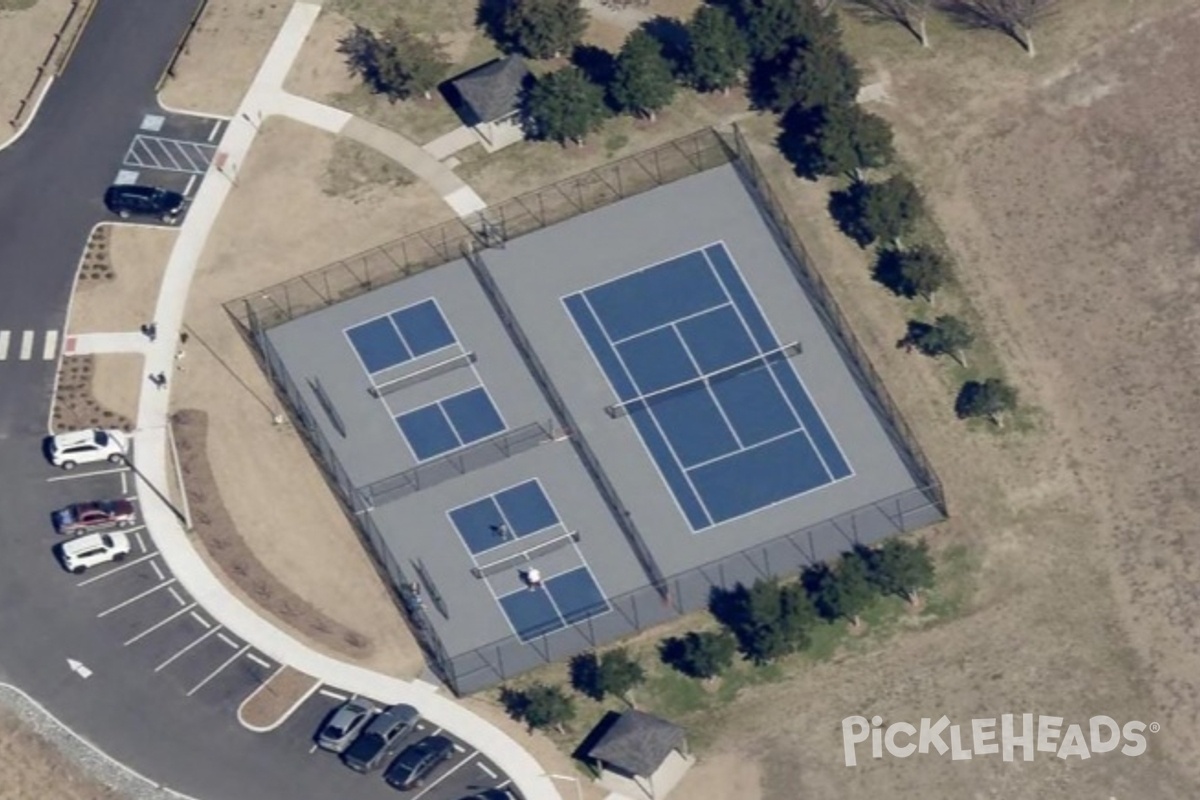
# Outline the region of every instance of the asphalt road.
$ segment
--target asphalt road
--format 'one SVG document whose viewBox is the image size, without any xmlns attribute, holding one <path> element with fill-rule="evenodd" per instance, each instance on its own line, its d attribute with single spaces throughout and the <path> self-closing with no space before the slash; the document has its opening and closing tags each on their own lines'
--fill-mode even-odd
<svg viewBox="0 0 1200 800">
<path fill-rule="evenodd" d="M 241 699 L 277 665 L 217 630 L 155 557 L 151 540 L 142 532 L 134 563 L 99 568 L 82 579 L 62 572 L 51 555 L 55 536 L 48 513 L 65 503 L 120 495 L 129 482 L 109 466 L 79 469 L 83 476 L 66 480 L 41 457 L 53 386 L 55 360 L 0 360 L 0 664 L 0 678 L 25 690 L 75 731 L 148 778 L 196 798 L 230 800 L 270 798 L 397 797 L 380 779 L 358 776 L 324 754 L 310 752 L 312 729 L 335 700 L 318 694 L 280 731 L 262 736 L 239 726 L 233 713 Z M 109 217 L 100 199 L 119 167 L 145 113 L 160 113 L 152 90 L 199 0 L 100 0 L 72 58 L 21 139 L 0 153 L 0 330 L 62 330 L 78 260 L 93 224 Z M 463 796 L 471 789 L 503 783 L 504 777 L 465 747 L 437 776 L 445 777 L 424 796 L 430 800 Z M 85 678 L 71 671 L 67 659 L 82 661 L 91 673 Z"/>
</svg>

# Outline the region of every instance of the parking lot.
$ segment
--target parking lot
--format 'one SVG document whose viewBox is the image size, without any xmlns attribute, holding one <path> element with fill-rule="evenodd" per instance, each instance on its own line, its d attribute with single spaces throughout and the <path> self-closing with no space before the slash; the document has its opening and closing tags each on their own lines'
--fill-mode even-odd
<svg viewBox="0 0 1200 800">
<path fill-rule="evenodd" d="M 225 119 L 202 117 L 161 111 L 142 115 L 114 172 L 113 183 L 148 185 L 176 191 L 190 199 L 212 165 L 219 171 L 223 166 L 217 145 L 229 122 Z"/>
<path fill-rule="evenodd" d="M 79 575 L 70 574 L 53 561 L 53 546 L 67 538 L 54 533 L 50 515 L 57 509 L 78 502 L 127 498 L 134 500 L 134 473 L 127 465 L 81 466 L 72 472 L 52 471 L 46 479 L 46 531 L 46 580 L 59 583 L 71 606 L 120 652 L 122 662 L 132 672 L 142 671 L 146 680 L 161 681 L 183 697 L 236 718 L 239 705 L 280 668 L 279 664 L 231 633 L 205 611 L 171 573 L 141 522 L 123 530 L 129 535 L 132 550 L 122 562 L 96 566 Z M 400 742 L 399 750 L 433 733 L 447 736 L 455 742 L 454 756 L 441 764 L 417 788 L 401 794 L 382 780 L 382 770 L 364 776 L 344 766 L 336 755 L 316 749 L 315 735 L 322 723 L 349 695 L 333 687 L 322 686 L 301 704 L 276 730 L 259 736 L 270 742 L 270 749 L 284 752 L 321 773 L 321 783 L 338 788 L 339 796 L 360 798 L 408 798 L 412 800 L 461 800 L 488 788 L 507 787 L 509 782 L 499 769 L 458 737 L 422 721 Z M 87 678 L 88 667 L 83 663 L 81 677 Z"/>
</svg>

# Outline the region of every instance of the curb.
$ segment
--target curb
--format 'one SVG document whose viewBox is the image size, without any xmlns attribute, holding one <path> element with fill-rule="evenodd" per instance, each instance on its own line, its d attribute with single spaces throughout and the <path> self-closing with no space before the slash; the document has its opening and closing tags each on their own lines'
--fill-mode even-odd
<svg viewBox="0 0 1200 800">
<path fill-rule="evenodd" d="M 313 685 L 291 706 L 273 722 L 266 726 L 258 726 L 247 723 L 243 717 L 243 709 L 281 673 L 290 666 L 282 664 L 274 674 L 259 686 L 239 704 L 237 711 L 238 722 L 245 728 L 255 733 L 267 733 L 276 729 L 288 720 L 295 711 L 324 685 L 319 678 L 313 677 Z"/>
<path fill-rule="evenodd" d="M 36 117 L 41 105 L 53 84 L 56 82 L 56 76 L 51 75 L 45 82 L 33 105 L 27 113 L 25 119 L 15 133 L 0 145 L 0 151 L 14 145 L 30 126 Z"/>
</svg>

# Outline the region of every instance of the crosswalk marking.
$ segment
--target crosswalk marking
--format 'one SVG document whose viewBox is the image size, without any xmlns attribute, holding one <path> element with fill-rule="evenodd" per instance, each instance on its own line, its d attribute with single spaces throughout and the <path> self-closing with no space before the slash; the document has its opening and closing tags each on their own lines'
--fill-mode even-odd
<svg viewBox="0 0 1200 800">
<path fill-rule="evenodd" d="M 58 331 L 51 330 L 46 332 L 43 349 L 42 360 L 53 360 L 57 354 L 57 347 L 59 334 Z"/>
<path fill-rule="evenodd" d="M 9 360 L 12 347 L 19 334 L 19 343 L 14 354 L 15 360 L 25 361 L 34 360 L 35 348 L 39 332 L 32 330 L 15 331 L 5 330 L 0 330 L 0 362 Z M 41 360 L 50 361 L 57 358 L 61 335 L 59 330 L 49 330 L 44 332 L 41 351 Z"/>
</svg>

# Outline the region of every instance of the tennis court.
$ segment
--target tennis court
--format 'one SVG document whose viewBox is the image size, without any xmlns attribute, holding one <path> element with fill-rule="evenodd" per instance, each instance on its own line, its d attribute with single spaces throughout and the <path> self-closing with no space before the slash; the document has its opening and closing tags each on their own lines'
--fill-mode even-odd
<svg viewBox="0 0 1200 800">
<path fill-rule="evenodd" d="M 559 517 L 538 481 L 534 478 L 446 512 L 469 553 L 474 557 L 511 542 L 560 525 Z"/>
<path fill-rule="evenodd" d="M 723 242 L 714 244 L 629 273 L 561 298 L 616 398 L 607 412 L 618 420 L 628 416 L 693 532 L 755 512 L 854 475 L 853 471 L 792 363 L 802 351 L 802 342 L 779 342 Z"/>
</svg>

